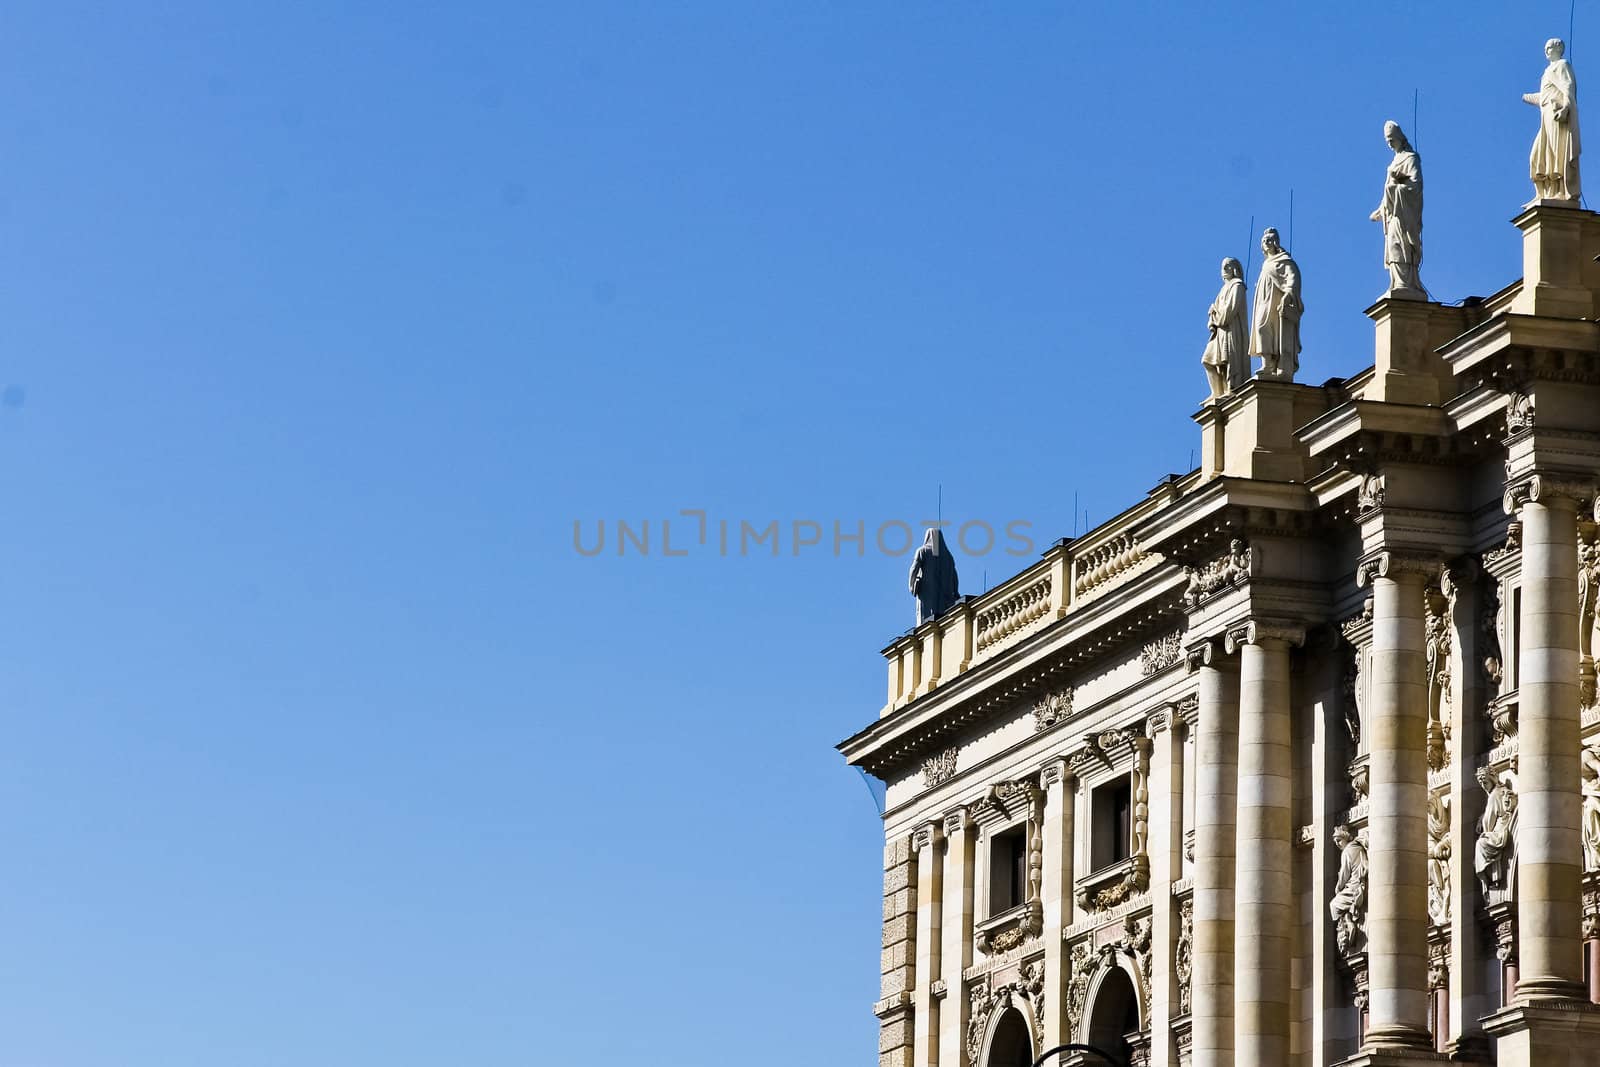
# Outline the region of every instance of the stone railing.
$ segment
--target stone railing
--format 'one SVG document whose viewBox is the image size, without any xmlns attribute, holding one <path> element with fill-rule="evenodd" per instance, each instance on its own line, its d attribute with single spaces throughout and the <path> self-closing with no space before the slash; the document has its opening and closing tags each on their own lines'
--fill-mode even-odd
<svg viewBox="0 0 1600 1067">
<path fill-rule="evenodd" d="M 1052 605 L 1052 576 L 1046 572 L 994 606 L 981 611 L 977 616 L 976 650 L 982 655 L 1023 632 L 1050 613 Z"/>
<path fill-rule="evenodd" d="M 1084 601 L 1106 591 L 1142 570 L 1157 558 L 1138 547 L 1131 534 L 1123 533 L 1086 552 L 1075 560 L 1074 600 Z"/>
</svg>

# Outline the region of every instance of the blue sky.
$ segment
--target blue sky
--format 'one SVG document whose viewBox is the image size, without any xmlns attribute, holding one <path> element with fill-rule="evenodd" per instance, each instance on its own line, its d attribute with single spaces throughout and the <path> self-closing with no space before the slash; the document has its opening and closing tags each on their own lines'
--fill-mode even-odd
<svg viewBox="0 0 1600 1067">
<path fill-rule="evenodd" d="M 1523 202 L 1543 39 L 1567 30 L 1568 4 L 1085 5 L 898 1 L 894 3 L 10 5 L 0 17 L 0 647 L 5 737 L 0 753 L 0 1066 L 159 1067 L 605 1063 L 859 1063 L 874 1057 L 881 833 L 869 795 L 831 746 L 872 719 L 885 694 L 879 648 L 912 621 L 903 558 L 877 552 L 871 530 L 931 518 L 941 485 L 946 519 L 1030 523 L 1038 548 L 1073 529 L 1073 494 L 1097 523 L 1192 463 L 1205 315 L 1222 255 L 1244 256 L 1250 220 L 1289 232 L 1305 277 L 1303 381 L 1351 374 L 1370 361 L 1368 306 L 1385 285 L 1374 208 L 1387 158 L 1380 127 L 1419 108 L 1427 197 L 1423 278 L 1441 300 L 1496 291 L 1521 270 L 1513 216 Z M 684 509 L 782 531 L 781 552 L 661 554 L 660 520 L 686 545 Z M 575 552 L 603 520 L 653 524 L 652 552 Z M 1018 569 L 1000 543 L 989 556 L 959 556 L 966 592 Z M 1571 53 L 1581 86 L 1600 23 L 1583 4 Z M 832 552 L 832 522 L 869 530 L 866 551 Z M 818 522 L 824 546 L 792 551 L 794 522 Z"/>
</svg>

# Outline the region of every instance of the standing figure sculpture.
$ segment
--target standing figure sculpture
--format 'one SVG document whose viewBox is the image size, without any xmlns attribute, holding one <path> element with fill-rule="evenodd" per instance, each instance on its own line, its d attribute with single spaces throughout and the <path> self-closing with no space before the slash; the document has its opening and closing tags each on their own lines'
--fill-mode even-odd
<svg viewBox="0 0 1600 1067">
<path fill-rule="evenodd" d="M 1223 259 L 1221 267 L 1222 286 L 1208 313 L 1209 338 L 1201 359 L 1208 377 L 1212 400 L 1243 384 L 1250 377 L 1250 361 L 1247 349 L 1248 327 L 1248 308 L 1242 266 L 1236 258 Z"/>
<path fill-rule="evenodd" d="M 1336 943 L 1340 951 L 1347 956 L 1359 949 L 1366 909 L 1368 860 L 1365 844 L 1342 823 L 1333 829 L 1333 840 L 1340 853 L 1340 865 L 1329 908 L 1330 917 L 1334 923 Z"/>
<path fill-rule="evenodd" d="M 1591 745 L 1582 749 L 1580 755 L 1580 767 L 1582 802 L 1580 823 L 1585 872 L 1600 871 L 1600 746 Z"/>
<path fill-rule="evenodd" d="M 1423 296 L 1423 288 L 1419 278 L 1422 252 L 1423 179 L 1418 155 L 1397 123 L 1390 121 L 1384 125 L 1384 138 L 1394 154 L 1387 170 L 1381 204 L 1369 217 L 1382 223 L 1384 231 L 1384 263 L 1390 275 L 1390 295 Z"/>
<path fill-rule="evenodd" d="M 1430 920 L 1435 926 L 1448 926 L 1450 919 L 1450 870 L 1451 847 L 1449 837 L 1450 821 L 1449 800 L 1447 795 L 1430 793 L 1427 801 L 1429 890 L 1428 895 L 1428 909 Z"/>
<path fill-rule="evenodd" d="M 952 606 L 959 597 L 957 572 L 951 553 L 940 530 L 936 526 L 927 531 L 924 543 L 917 550 L 909 573 L 909 587 L 917 602 L 916 624 L 920 625 L 935 618 Z"/>
<path fill-rule="evenodd" d="M 1474 868 L 1486 894 L 1494 892 L 1505 900 L 1514 886 L 1515 841 L 1517 800 L 1510 772 L 1498 779 L 1487 766 L 1477 770 L 1477 779 L 1487 796 L 1474 851 Z"/>
<path fill-rule="evenodd" d="M 1579 161 L 1581 148 L 1575 77 L 1570 64 L 1564 57 L 1565 45 L 1560 38 L 1552 38 L 1545 44 L 1545 54 L 1549 61 L 1542 78 L 1539 92 L 1523 94 L 1523 101 L 1540 109 L 1540 126 L 1530 153 L 1530 176 L 1535 187 L 1537 199 L 1562 200 L 1577 203 L 1581 196 Z"/>
<path fill-rule="evenodd" d="M 1271 227 L 1264 231 L 1261 245 L 1264 259 L 1255 292 L 1250 354 L 1264 360 L 1258 377 L 1291 381 L 1297 371 L 1300 346 L 1300 321 L 1304 308 L 1301 296 L 1301 277 L 1297 264 L 1280 245 L 1278 232 Z"/>
</svg>

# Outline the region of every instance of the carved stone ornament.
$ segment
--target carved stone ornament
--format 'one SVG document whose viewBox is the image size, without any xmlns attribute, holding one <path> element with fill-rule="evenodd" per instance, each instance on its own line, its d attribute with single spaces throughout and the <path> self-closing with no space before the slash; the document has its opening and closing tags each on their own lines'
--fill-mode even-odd
<svg viewBox="0 0 1600 1067">
<path fill-rule="evenodd" d="M 1519 704 L 1513 695 L 1503 695 L 1492 698 L 1489 702 L 1486 711 L 1490 718 L 1493 743 L 1498 746 L 1518 734 L 1518 716 Z"/>
<path fill-rule="evenodd" d="M 1483 557 L 1484 566 L 1492 566 L 1521 550 L 1521 523 L 1514 520 L 1508 523 L 1506 538 L 1501 547 L 1487 551 Z"/>
<path fill-rule="evenodd" d="M 1240 538 L 1233 538 L 1227 554 L 1202 566 L 1189 565 L 1183 569 L 1188 581 L 1184 597 L 1184 605 L 1192 610 L 1209 597 L 1243 582 L 1258 569 L 1256 551 Z"/>
<path fill-rule="evenodd" d="M 1449 943 L 1447 938 L 1430 941 L 1428 952 L 1428 991 L 1437 991 L 1449 989 Z"/>
<path fill-rule="evenodd" d="M 1508 436 L 1534 427 L 1534 405 L 1532 397 L 1524 392 L 1513 392 L 1508 398 L 1506 412 L 1506 427 Z"/>
<path fill-rule="evenodd" d="M 1352 794 L 1357 804 L 1368 799 L 1370 785 L 1370 771 L 1369 758 L 1365 755 L 1358 757 L 1349 764 L 1347 769 L 1350 779 Z"/>
<path fill-rule="evenodd" d="M 1381 474 L 1367 474 L 1362 477 L 1358 491 L 1357 506 L 1358 513 L 1364 514 L 1383 507 L 1386 499 L 1385 481 Z"/>
<path fill-rule="evenodd" d="M 1441 589 L 1429 588 L 1425 594 L 1425 659 L 1428 682 L 1428 720 L 1426 730 L 1426 753 L 1429 767 L 1436 772 L 1446 766 L 1449 760 L 1450 721 L 1445 709 L 1450 703 L 1450 663 L 1453 644 L 1452 608 L 1454 585 L 1446 576 L 1441 578 Z"/>
<path fill-rule="evenodd" d="M 1045 998 L 1045 965 L 1042 959 L 1022 964 L 1016 981 L 993 986 L 988 976 L 975 979 L 969 987 L 969 1022 L 966 1035 L 966 1052 L 969 1065 L 979 1067 L 983 1039 L 992 1013 L 1009 1005 L 1014 999 L 1028 1001 L 1032 1008 L 1031 1013 L 1033 1036 L 1036 1047 L 1042 1045 Z"/>
<path fill-rule="evenodd" d="M 1103 943 L 1096 950 L 1092 938 L 1079 942 L 1072 947 L 1070 954 L 1070 976 L 1067 993 L 1067 1009 L 1070 1033 L 1079 1033 L 1084 1016 L 1088 990 L 1095 974 L 1103 968 L 1117 965 L 1117 955 L 1125 956 L 1133 963 L 1138 979 L 1135 983 L 1141 1018 L 1148 1018 L 1152 968 L 1153 964 L 1152 942 L 1153 922 L 1149 914 L 1139 918 L 1130 915 L 1125 917 L 1123 930 L 1116 940 Z"/>
<path fill-rule="evenodd" d="M 1449 834 L 1450 826 L 1450 797 L 1446 794 L 1430 794 L 1428 801 L 1428 873 L 1429 877 L 1428 906 L 1430 921 L 1436 927 L 1444 927 L 1450 923 L 1451 895 L 1450 863 L 1451 849 Z"/>
<path fill-rule="evenodd" d="M 1585 872 L 1600 872 L 1600 742 L 1594 742 L 1582 749 L 1580 756 L 1580 766 L 1582 803 L 1580 821 Z"/>
<path fill-rule="evenodd" d="M 925 759 L 922 766 L 922 771 L 926 788 L 933 788 L 952 778 L 957 773 L 958 748 L 952 747 Z"/>
<path fill-rule="evenodd" d="M 1358 563 L 1356 574 L 1358 586 L 1368 588 L 1376 578 L 1389 578 L 1398 579 L 1409 576 L 1431 579 L 1438 575 L 1441 561 L 1435 556 L 1424 553 L 1400 552 L 1384 550 L 1367 557 Z"/>
<path fill-rule="evenodd" d="M 1345 728 L 1353 748 L 1359 748 L 1362 733 L 1361 678 L 1362 650 L 1349 644 L 1343 680 L 1343 693 L 1342 712 Z"/>
<path fill-rule="evenodd" d="M 1140 659 L 1142 675 L 1149 676 L 1177 663 L 1183 656 L 1182 634 L 1174 632 L 1145 645 L 1141 651 Z"/>
<path fill-rule="evenodd" d="M 1497 957 L 1503 965 L 1516 963 L 1516 922 L 1514 909 L 1505 909 L 1502 914 L 1498 914 L 1493 923 Z"/>
<path fill-rule="evenodd" d="M 1580 536 L 1578 577 L 1579 595 L 1579 630 L 1580 706 L 1586 709 L 1594 707 L 1597 702 L 1596 685 L 1595 638 L 1597 618 L 1596 604 L 1600 596 L 1600 548 L 1591 537 Z"/>
<path fill-rule="evenodd" d="M 1585 889 L 1582 896 L 1583 906 L 1582 936 L 1587 940 L 1600 939 L 1600 888 Z"/>
<path fill-rule="evenodd" d="M 1180 904 L 1180 931 L 1175 953 L 1175 970 L 1178 981 L 1178 1006 L 1180 1014 L 1189 1014 L 1192 1008 L 1193 938 L 1193 897 L 1185 897 Z"/>
<path fill-rule="evenodd" d="M 1480 663 L 1484 678 L 1490 687 L 1491 694 L 1498 693 L 1503 680 L 1503 667 L 1502 638 L 1505 621 L 1499 581 L 1491 575 L 1484 574 L 1481 587 L 1479 625 L 1482 656 Z"/>
<path fill-rule="evenodd" d="M 1040 698 L 1035 704 L 1033 710 L 1036 732 L 1041 732 L 1063 721 L 1071 715 L 1073 706 L 1073 688 L 1068 686 Z"/>
</svg>

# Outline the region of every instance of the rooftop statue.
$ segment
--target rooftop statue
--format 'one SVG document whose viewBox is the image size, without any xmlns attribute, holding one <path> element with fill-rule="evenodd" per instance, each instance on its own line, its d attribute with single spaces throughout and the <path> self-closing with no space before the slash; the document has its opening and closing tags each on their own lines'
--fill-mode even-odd
<svg viewBox="0 0 1600 1067">
<path fill-rule="evenodd" d="M 1530 175 L 1539 199 L 1578 201 L 1581 196 L 1579 161 L 1581 149 L 1575 78 L 1570 63 L 1564 59 L 1565 45 L 1560 38 L 1552 38 L 1545 44 L 1545 55 L 1550 61 L 1545 69 L 1538 93 L 1523 94 L 1523 101 L 1540 108 L 1540 126 L 1530 153 Z"/>
<path fill-rule="evenodd" d="M 1420 273 L 1422 250 L 1423 179 L 1419 157 L 1396 122 L 1390 121 L 1384 125 L 1384 138 L 1394 154 L 1387 170 L 1381 204 L 1371 215 L 1371 219 L 1382 223 L 1384 230 L 1384 263 L 1390 274 L 1390 294 L 1423 295 Z"/>
<path fill-rule="evenodd" d="M 936 527 L 928 529 L 924 542 L 915 553 L 909 575 L 909 588 L 917 603 L 916 623 L 920 625 L 935 618 L 952 606 L 959 597 L 957 572 L 952 555 L 940 530 Z"/>
<path fill-rule="evenodd" d="M 1263 365 L 1257 376 L 1265 379 L 1292 380 L 1298 368 L 1298 355 L 1301 350 L 1299 325 L 1304 308 L 1301 296 L 1301 277 L 1297 264 L 1280 245 L 1278 231 L 1269 227 L 1262 236 L 1263 263 L 1254 295 L 1254 316 L 1249 355 L 1262 357 Z"/>
<path fill-rule="evenodd" d="M 1250 375 L 1250 361 L 1248 353 L 1248 307 L 1241 263 L 1232 257 L 1223 259 L 1221 267 L 1222 286 L 1208 313 L 1209 338 L 1202 357 L 1213 400 L 1244 383 Z"/>
</svg>

